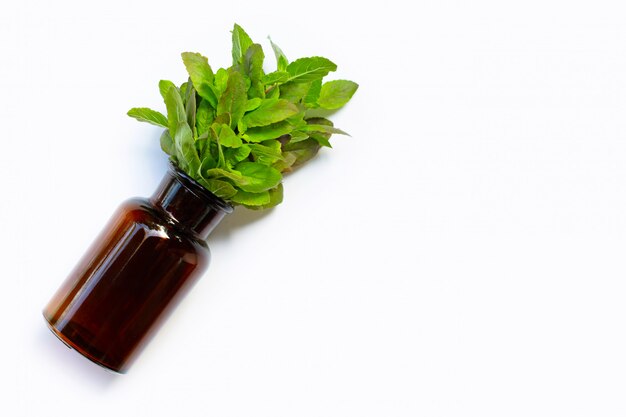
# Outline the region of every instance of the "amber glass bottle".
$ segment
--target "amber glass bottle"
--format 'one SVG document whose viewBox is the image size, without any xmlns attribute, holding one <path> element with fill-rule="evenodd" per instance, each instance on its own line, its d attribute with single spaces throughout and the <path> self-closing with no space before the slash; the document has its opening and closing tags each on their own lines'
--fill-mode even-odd
<svg viewBox="0 0 626 417">
<path fill-rule="evenodd" d="M 65 343 L 96 363 L 117 372 L 124 373 L 167 315 L 208 266 L 210 255 L 205 239 L 226 214 L 232 212 L 232 207 L 208 191 L 187 175 L 172 166 L 151 199 L 134 198 L 123 203 L 104 230 L 45 308 L 43 314 L 53 332 Z"/>
</svg>

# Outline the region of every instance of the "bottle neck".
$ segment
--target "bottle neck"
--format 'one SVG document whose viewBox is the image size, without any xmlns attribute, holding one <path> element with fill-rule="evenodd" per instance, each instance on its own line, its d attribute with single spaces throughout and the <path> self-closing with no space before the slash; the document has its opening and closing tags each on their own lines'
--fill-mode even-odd
<svg viewBox="0 0 626 417">
<path fill-rule="evenodd" d="M 161 209 L 179 225 L 199 235 L 202 239 L 206 238 L 225 216 L 233 211 L 232 207 L 221 199 L 210 192 L 186 174 L 171 164 L 170 168 L 164 177 L 161 183 L 151 198 L 151 202 L 157 207 Z"/>
</svg>

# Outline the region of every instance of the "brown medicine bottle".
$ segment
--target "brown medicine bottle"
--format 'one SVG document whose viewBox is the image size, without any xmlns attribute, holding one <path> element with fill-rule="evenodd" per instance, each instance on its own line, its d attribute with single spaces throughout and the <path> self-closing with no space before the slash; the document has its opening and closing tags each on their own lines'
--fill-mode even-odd
<svg viewBox="0 0 626 417">
<path fill-rule="evenodd" d="M 232 207 L 173 166 L 172 165 L 151 199 L 134 198 L 123 203 L 103 231 L 44 309 L 43 314 L 53 332 L 66 344 L 97 364 L 120 373 L 125 372 L 168 314 L 206 269 L 211 258 L 206 238 L 225 215 L 232 212 Z"/>
</svg>

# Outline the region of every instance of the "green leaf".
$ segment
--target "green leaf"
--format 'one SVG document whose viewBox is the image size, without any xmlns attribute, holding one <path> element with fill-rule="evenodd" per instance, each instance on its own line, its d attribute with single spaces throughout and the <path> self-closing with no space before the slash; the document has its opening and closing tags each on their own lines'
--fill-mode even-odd
<svg viewBox="0 0 626 417">
<path fill-rule="evenodd" d="M 292 103 L 283 99 L 265 99 L 256 110 L 246 114 L 242 119 L 248 128 L 262 126 L 266 126 L 284 120 L 289 117 L 299 113 L 299 109 Z"/>
<path fill-rule="evenodd" d="M 303 99 L 305 105 L 310 108 L 317 107 L 317 102 L 320 96 L 322 87 L 322 79 L 313 81 L 310 85 L 310 87 L 307 92 Z"/>
<path fill-rule="evenodd" d="M 243 118 L 239 120 L 237 124 L 237 128 L 238 132 L 240 135 L 245 133 L 247 129 L 247 127 L 243 119 Z"/>
<path fill-rule="evenodd" d="M 228 78 L 229 77 L 227 69 L 220 68 L 216 73 L 214 79 L 215 92 L 217 97 L 220 97 L 225 90 L 227 86 Z"/>
<path fill-rule="evenodd" d="M 265 209 L 274 207 L 283 202 L 283 185 L 281 182 L 278 186 L 270 190 L 269 189 L 270 198 L 270 202 L 262 207 Z"/>
<path fill-rule="evenodd" d="M 277 84 L 267 90 L 266 93 L 266 97 L 267 99 L 274 98 L 279 98 L 280 96 L 280 89 Z"/>
<path fill-rule="evenodd" d="M 311 85 L 310 83 L 294 83 L 290 82 L 280 86 L 280 97 L 289 101 L 293 103 L 300 103 L 307 93 L 309 92 Z"/>
<path fill-rule="evenodd" d="M 262 98 L 265 96 L 265 91 L 261 81 L 264 74 L 263 69 L 264 54 L 261 45 L 257 44 L 252 44 L 248 49 L 244 56 L 243 66 L 244 72 L 249 78 L 251 82 L 250 88 L 247 95 L 251 98 L 257 97 Z"/>
<path fill-rule="evenodd" d="M 278 185 L 282 179 L 280 172 L 273 168 L 260 163 L 244 161 L 236 165 L 235 169 L 240 172 L 246 181 L 246 183 L 238 184 L 243 191 L 256 193 L 268 190 Z"/>
<path fill-rule="evenodd" d="M 165 98 L 165 102 L 167 109 L 168 127 L 171 135 L 176 136 L 178 126 L 183 122 L 186 124 L 186 111 L 178 88 L 171 86 Z"/>
<path fill-rule="evenodd" d="M 318 152 L 321 147 L 319 143 L 313 141 L 311 142 L 315 142 L 315 146 L 312 146 L 308 148 L 298 150 L 290 151 L 294 156 L 295 154 L 296 159 L 292 165 L 293 168 L 300 166 L 307 162 L 316 156 Z"/>
<path fill-rule="evenodd" d="M 242 141 L 237 135 L 229 126 L 225 124 L 215 125 L 214 126 L 220 145 L 232 148 L 237 148 L 242 146 Z"/>
<path fill-rule="evenodd" d="M 315 139 L 308 139 L 303 141 L 293 144 L 295 143 L 290 142 L 283 147 L 283 158 L 284 162 L 278 160 L 274 165 L 275 168 L 282 172 L 301 165 L 315 157 L 321 147 L 321 146 Z"/>
<path fill-rule="evenodd" d="M 318 132 L 323 133 L 340 134 L 350 136 L 349 134 L 339 129 L 332 126 L 323 125 L 319 124 L 308 124 L 300 129 L 306 132 Z"/>
<path fill-rule="evenodd" d="M 272 139 L 276 139 L 283 135 L 288 134 L 293 130 L 293 125 L 286 121 L 275 123 L 267 126 L 252 128 L 247 130 L 243 137 L 249 142 L 260 142 Z"/>
<path fill-rule="evenodd" d="M 251 152 L 250 145 L 244 144 L 237 148 L 228 148 L 224 150 L 224 155 L 227 165 L 231 168 L 237 164 L 237 163 L 247 159 Z"/>
<path fill-rule="evenodd" d="M 263 100 L 264 99 L 258 98 L 251 98 L 253 99 L 248 99 L 245 110 L 247 112 L 254 110 L 259 107 Z"/>
<path fill-rule="evenodd" d="M 304 120 L 305 115 L 304 112 L 300 111 L 300 112 L 293 116 L 288 118 L 287 121 L 294 126 L 294 129 L 298 129 L 303 126 L 307 126 L 307 121 Z"/>
<path fill-rule="evenodd" d="M 177 128 L 174 138 L 174 142 L 176 149 L 178 159 L 181 164 L 183 164 L 183 168 L 191 175 L 195 177 L 201 165 L 201 162 L 197 153 L 192 132 L 186 121 L 182 121 Z"/>
<path fill-rule="evenodd" d="M 333 124 L 330 120 L 320 117 L 315 118 L 310 118 L 306 120 L 307 126 L 301 126 L 300 129 L 306 131 L 303 133 L 310 135 L 310 137 L 319 143 L 320 145 L 328 147 L 332 147 L 329 141 L 330 138 L 333 133 L 337 133 L 332 131 L 333 130 L 339 131 L 339 129 L 333 128 Z M 311 129 L 312 125 L 314 130 L 306 130 Z"/>
<path fill-rule="evenodd" d="M 269 38 L 272 48 L 276 57 L 277 65 L 277 70 L 280 71 L 285 71 L 288 65 L 288 61 L 285 55 L 281 49 Z"/>
<path fill-rule="evenodd" d="M 251 39 L 247 33 L 237 24 L 235 24 L 232 33 L 232 50 L 233 66 L 242 63 L 244 56 L 248 49 L 253 43 Z"/>
<path fill-rule="evenodd" d="M 309 133 L 298 131 L 294 131 L 290 133 L 290 139 L 289 143 L 296 143 L 302 141 L 303 141 L 309 138 Z"/>
<path fill-rule="evenodd" d="M 127 115 L 136 119 L 139 121 L 149 123 L 153 125 L 168 128 L 168 120 L 166 116 L 159 112 L 148 108 L 133 108 L 128 111 Z"/>
<path fill-rule="evenodd" d="M 187 90 L 188 82 L 185 82 L 180 85 L 179 90 L 180 94 L 183 99 L 183 104 L 185 104 L 185 102 L 187 94 Z"/>
<path fill-rule="evenodd" d="M 207 145 L 203 152 L 201 156 L 201 166 L 199 172 L 200 176 L 205 176 L 204 172 L 205 173 L 210 170 L 215 168 L 217 165 L 217 159 L 211 153 L 211 149 L 210 142 L 206 139 L 200 139 L 195 143 L 197 144 L 204 141 Z"/>
<path fill-rule="evenodd" d="M 330 135 L 325 133 L 314 132 L 310 134 L 310 138 L 314 139 L 315 140 L 322 146 L 332 148 L 332 146 L 329 141 Z"/>
<path fill-rule="evenodd" d="M 214 179 L 209 179 L 199 178 L 198 182 L 208 190 L 218 197 L 224 199 L 228 199 L 234 196 L 237 192 L 233 185 L 225 181 Z"/>
<path fill-rule="evenodd" d="M 212 87 L 214 79 L 214 75 L 207 58 L 198 53 L 184 52 L 181 55 L 186 68 L 193 85 L 200 96 L 208 101 L 214 108 L 217 104 L 217 99 Z"/>
<path fill-rule="evenodd" d="M 196 113 L 197 109 L 196 102 L 196 92 L 194 86 L 190 83 L 188 83 L 186 90 L 185 105 L 187 121 L 189 126 L 191 127 L 193 136 L 196 137 Z"/>
<path fill-rule="evenodd" d="M 264 142 L 261 144 L 250 144 L 251 153 L 253 156 L 256 162 L 266 165 L 270 166 L 275 162 L 282 159 L 282 147 L 281 143 L 277 140 L 270 140 Z"/>
<path fill-rule="evenodd" d="M 201 99 L 196 112 L 196 125 L 197 135 L 201 136 L 206 133 L 213 122 L 215 116 L 214 111 L 211 107 L 207 100 Z"/>
<path fill-rule="evenodd" d="M 171 86 L 172 87 L 177 88 L 175 84 L 171 81 L 167 80 L 160 80 L 159 83 L 159 87 L 160 93 L 163 99 L 165 99 L 168 92 Z"/>
<path fill-rule="evenodd" d="M 210 169 L 203 173 L 205 178 L 225 178 L 229 179 L 233 181 L 237 184 L 246 183 L 246 181 L 242 175 L 242 174 L 236 171 L 230 171 L 226 169 L 220 168 L 213 168 L 215 169 Z"/>
<path fill-rule="evenodd" d="M 290 79 L 290 75 L 288 72 L 284 71 L 276 71 L 266 75 L 262 78 L 262 82 L 266 85 L 281 84 L 285 82 Z"/>
<path fill-rule="evenodd" d="M 283 152 L 283 159 L 276 162 L 272 165 L 277 170 L 282 173 L 286 173 L 291 171 L 291 167 L 294 163 L 298 157 L 292 152 Z"/>
<path fill-rule="evenodd" d="M 289 81 L 296 83 L 308 83 L 322 78 L 332 71 L 335 71 L 337 67 L 332 61 L 322 57 L 310 57 L 308 58 L 301 58 L 291 63 L 287 67 L 287 71 L 290 75 Z"/>
<path fill-rule="evenodd" d="M 183 52 L 181 55 L 185 66 L 194 86 L 197 90 L 199 85 L 213 83 L 214 78 L 214 74 L 208 62 L 208 59 L 199 53 L 187 52 Z"/>
<path fill-rule="evenodd" d="M 257 193 L 246 192 L 239 189 L 237 192 L 231 199 L 232 202 L 248 207 L 262 206 L 270 203 L 271 199 L 268 191 Z"/>
<path fill-rule="evenodd" d="M 160 145 L 162 150 L 167 154 L 171 156 L 174 156 L 176 151 L 175 150 L 174 144 L 173 140 L 170 135 L 169 130 L 164 130 L 160 138 Z"/>
<path fill-rule="evenodd" d="M 268 191 L 269 193 L 270 201 L 266 204 L 258 206 L 251 206 L 247 208 L 255 210 L 262 210 L 271 208 L 276 206 L 283 202 L 283 187 L 282 183 L 276 187 Z"/>
<path fill-rule="evenodd" d="M 220 98 L 217 107 L 217 114 L 218 116 L 226 114 L 230 115 L 230 121 L 229 126 L 234 130 L 245 111 L 247 98 L 246 89 L 246 84 L 242 74 L 236 71 L 232 71 L 229 75 L 226 89 Z"/>
<path fill-rule="evenodd" d="M 327 82 L 322 85 L 320 94 L 317 103 L 322 108 L 332 110 L 340 108 L 347 103 L 358 89 L 358 84 L 347 80 L 335 80 Z"/>
</svg>

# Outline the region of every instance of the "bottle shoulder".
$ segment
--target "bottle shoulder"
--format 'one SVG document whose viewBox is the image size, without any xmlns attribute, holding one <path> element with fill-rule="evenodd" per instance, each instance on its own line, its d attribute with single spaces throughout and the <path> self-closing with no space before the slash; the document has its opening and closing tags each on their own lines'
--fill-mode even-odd
<svg viewBox="0 0 626 417">
<path fill-rule="evenodd" d="M 209 249 L 206 241 L 195 233 L 183 227 L 179 224 L 165 212 L 158 207 L 148 198 L 136 197 L 132 197 L 122 202 L 119 207 L 118 211 L 120 215 L 135 224 L 140 225 L 148 230 L 155 236 L 161 236 L 166 239 L 193 246 L 197 252 L 208 252 Z"/>
</svg>

